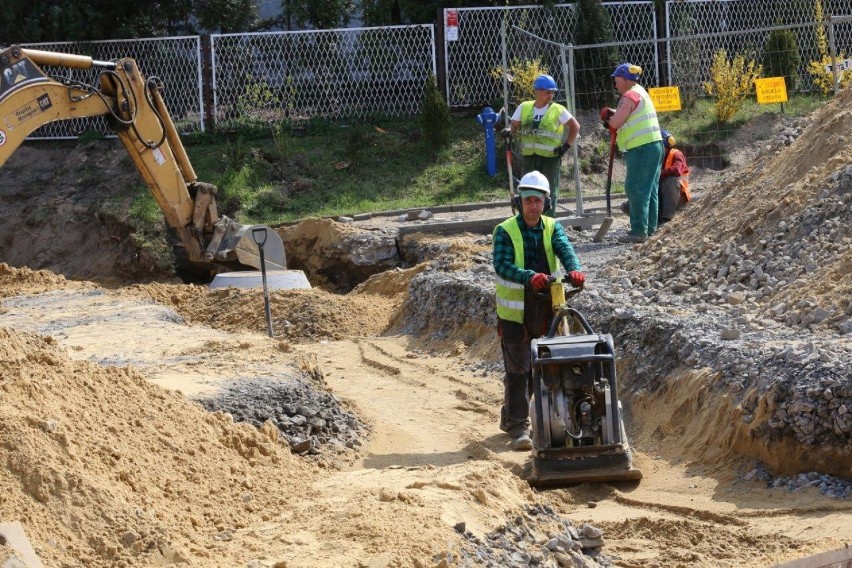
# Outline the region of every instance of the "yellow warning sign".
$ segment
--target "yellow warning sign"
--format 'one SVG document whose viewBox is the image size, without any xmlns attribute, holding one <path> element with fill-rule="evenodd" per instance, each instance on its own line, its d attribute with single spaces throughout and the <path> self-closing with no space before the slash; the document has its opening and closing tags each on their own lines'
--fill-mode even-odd
<svg viewBox="0 0 852 568">
<path fill-rule="evenodd" d="M 756 94 L 758 104 L 767 104 L 787 102 L 788 98 L 786 89 L 786 85 L 784 77 L 771 77 L 769 78 L 761 78 L 755 80 Z"/>
<path fill-rule="evenodd" d="M 678 85 L 677 86 L 665 87 L 650 88 L 648 91 L 657 112 L 661 112 L 678 111 L 682 109 Z"/>
</svg>

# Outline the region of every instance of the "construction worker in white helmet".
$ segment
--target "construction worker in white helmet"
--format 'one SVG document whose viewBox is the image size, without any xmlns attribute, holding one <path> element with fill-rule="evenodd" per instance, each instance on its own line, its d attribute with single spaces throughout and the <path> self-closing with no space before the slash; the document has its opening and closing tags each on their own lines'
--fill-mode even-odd
<svg viewBox="0 0 852 568">
<path fill-rule="evenodd" d="M 550 289 L 551 277 L 558 277 L 566 271 L 572 286 L 582 286 L 585 280 L 579 260 L 562 226 L 551 217 L 542 215 L 549 205 L 551 191 L 547 178 L 536 170 L 522 176 L 517 189 L 519 193 L 514 199 L 518 214 L 507 219 L 496 227 L 493 234 L 493 264 L 496 274 L 496 299 L 498 326 L 504 363 L 504 399 L 501 411 L 500 428 L 510 436 L 512 450 L 527 451 L 531 449 L 529 410 L 529 396 L 531 380 L 531 365 L 530 348 L 531 340 L 546 334 L 553 317 Z"/>
</svg>

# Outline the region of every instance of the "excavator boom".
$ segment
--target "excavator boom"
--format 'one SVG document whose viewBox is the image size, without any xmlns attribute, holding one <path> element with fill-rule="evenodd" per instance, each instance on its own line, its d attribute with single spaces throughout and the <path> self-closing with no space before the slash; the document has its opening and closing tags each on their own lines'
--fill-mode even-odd
<svg viewBox="0 0 852 568">
<path fill-rule="evenodd" d="M 26 49 L 14 45 L 0 52 L 0 167 L 34 130 L 53 121 L 98 116 L 105 116 L 128 153 L 164 214 L 167 223 L 177 234 L 191 263 L 217 265 L 232 269 L 261 268 L 259 251 L 252 238 L 252 229 L 263 226 L 245 226 L 218 214 L 216 202 L 217 188 L 211 184 L 199 182 L 161 95 L 162 85 L 156 78 L 145 78 L 131 57 L 105 63 L 85 56 Z M 100 68 L 98 85 L 55 79 L 44 73 L 38 65 L 85 69 Z M 268 236 L 264 248 L 264 263 L 269 270 L 281 270 L 287 268 L 283 243 L 275 230 L 265 227 Z"/>
</svg>

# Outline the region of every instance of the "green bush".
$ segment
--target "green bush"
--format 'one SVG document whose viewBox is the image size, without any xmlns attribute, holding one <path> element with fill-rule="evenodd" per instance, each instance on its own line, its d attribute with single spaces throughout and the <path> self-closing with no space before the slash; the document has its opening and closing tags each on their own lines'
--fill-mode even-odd
<svg viewBox="0 0 852 568">
<path fill-rule="evenodd" d="M 754 88 L 754 80 L 762 76 L 762 66 L 756 65 L 754 60 L 747 60 L 743 55 L 737 54 L 729 61 L 726 50 L 720 49 L 715 52 L 710 70 L 711 78 L 710 82 L 705 83 L 705 90 L 710 95 L 716 97 L 714 112 L 719 123 L 727 123 L 734 117 Z"/>
<path fill-rule="evenodd" d="M 449 108 L 438 87 L 435 75 L 430 71 L 425 85 L 421 105 L 420 126 L 427 146 L 434 154 L 449 143 L 452 126 Z"/>
<path fill-rule="evenodd" d="M 798 81 L 798 69 L 800 62 L 800 58 L 798 46 L 795 36 L 790 30 L 773 30 L 768 37 L 764 52 L 763 62 L 764 76 L 769 77 L 784 77 L 788 93 L 795 91 Z"/>
</svg>

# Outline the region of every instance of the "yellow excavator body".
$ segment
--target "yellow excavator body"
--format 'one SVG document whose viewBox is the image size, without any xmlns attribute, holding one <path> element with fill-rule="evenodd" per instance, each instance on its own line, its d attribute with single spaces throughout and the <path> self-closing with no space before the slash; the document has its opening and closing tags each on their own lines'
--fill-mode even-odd
<svg viewBox="0 0 852 568">
<path fill-rule="evenodd" d="M 125 58 L 114 61 L 97 61 L 85 56 L 28 49 L 12 46 L 0 52 L 0 167 L 33 131 L 53 121 L 104 115 L 128 153 L 163 213 L 168 226 L 176 233 L 190 263 L 211 265 L 211 274 L 221 269 L 262 269 L 258 247 L 252 237 L 252 230 L 263 226 L 245 226 L 217 213 L 216 186 L 199 182 L 161 95 L 162 85 L 157 79 L 144 77 L 133 59 Z M 58 80 L 45 74 L 39 65 L 86 69 L 100 68 L 98 85 L 89 85 L 64 79 Z M 264 265 L 269 270 L 286 270 L 286 256 L 280 236 L 269 227 L 264 245 Z"/>
</svg>

